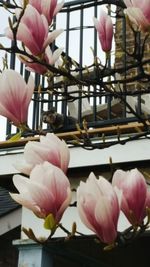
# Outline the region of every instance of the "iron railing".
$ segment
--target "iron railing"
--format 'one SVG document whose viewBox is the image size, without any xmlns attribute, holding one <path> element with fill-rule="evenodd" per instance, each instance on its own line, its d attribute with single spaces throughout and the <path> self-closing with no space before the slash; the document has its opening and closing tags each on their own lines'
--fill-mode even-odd
<svg viewBox="0 0 150 267">
<path fill-rule="evenodd" d="M 80 80 L 86 79 L 86 82 L 84 86 L 80 82 L 79 84 L 69 81 L 65 78 L 60 77 L 54 78 L 48 83 L 46 78 L 34 73 L 35 79 L 35 84 L 38 89 L 39 83 L 43 89 L 35 91 L 29 111 L 29 119 L 28 123 L 31 129 L 35 130 L 40 128 L 45 130 L 52 131 L 53 129 L 42 121 L 42 117 L 43 111 L 49 111 L 53 106 L 58 114 L 63 114 L 64 118 L 64 123 L 62 131 L 67 131 L 75 127 L 68 124 L 67 116 L 70 115 L 76 118 L 80 125 L 81 125 L 84 118 L 88 122 L 88 127 L 100 127 L 110 125 L 122 124 L 135 121 L 140 121 L 144 105 L 144 100 L 141 100 L 141 95 L 134 91 L 134 97 L 131 92 L 127 95 L 127 84 L 121 84 L 122 88 L 116 83 L 116 89 L 114 94 L 104 89 L 99 82 L 89 82 L 94 80 L 97 74 L 97 71 L 94 67 L 87 70 L 87 66 L 93 65 L 94 58 L 98 57 L 104 63 L 104 55 L 100 47 L 97 33 L 93 25 L 92 16 L 98 17 L 101 4 L 101 1 L 84 0 L 74 1 L 66 1 L 63 9 L 57 16 L 53 25 L 54 28 L 64 28 L 64 33 L 56 39 L 53 49 L 57 47 L 64 47 L 63 60 L 67 60 L 66 67 L 73 64 L 77 68 L 73 75 Z M 29 73 L 25 68 L 23 64 L 16 58 L 15 54 L 10 54 L 10 68 L 18 70 L 27 81 Z M 126 41 L 126 29 L 124 21 L 124 27 L 121 28 L 122 34 L 122 44 L 125 49 Z M 10 135 L 12 132 L 16 131 L 8 121 L 6 127 L 6 135 Z M 109 64 L 111 68 L 115 63 L 115 54 L 109 57 Z M 125 53 L 121 59 L 121 63 L 126 69 L 126 63 L 127 59 Z M 110 14 L 112 9 L 108 8 Z M 114 79 L 114 77 L 110 76 L 110 79 Z M 56 89 L 54 94 L 52 89 Z M 114 30 L 115 28 L 115 21 L 114 19 Z M 117 85 L 120 88 L 117 90 Z"/>
</svg>

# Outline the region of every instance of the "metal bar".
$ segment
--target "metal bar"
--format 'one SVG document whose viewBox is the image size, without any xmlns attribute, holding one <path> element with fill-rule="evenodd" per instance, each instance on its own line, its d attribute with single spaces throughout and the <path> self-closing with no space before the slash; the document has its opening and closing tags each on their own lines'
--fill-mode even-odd
<svg viewBox="0 0 150 267">
<path fill-rule="evenodd" d="M 136 42 L 137 44 L 136 49 L 137 51 L 136 52 L 138 57 L 141 53 L 141 49 L 140 45 L 141 41 L 141 33 L 139 32 L 137 32 L 136 37 Z M 140 93 L 137 98 L 137 108 L 136 106 L 138 114 L 140 115 L 142 113 L 141 104 L 142 99 Z M 137 68 L 137 72 L 139 73 L 140 72 L 140 68 Z"/>
<path fill-rule="evenodd" d="M 10 58 L 10 69 L 15 69 L 15 63 L 16 55 L 13 53 L 11 53 Z M 12 126 L 8 120 L 7 119 L 6 131 L 6 135 L 9 135 L 11 132 Z M 11 46 L 15 45 L 14 44 L 14 41 L 11 41 Z M 13 22 L 15 22 L 16 18 L 15 20 L 15 16 L 13 19 Z M 9 0 L 8 3 L 10 2 Z"/>
<path fill-rule="evenodd" d="M 44 103 L 42 102 L 40 102 L 41 106 L 40 115 L 40 126 L 42 129 L 42 119 L 41 121 L 42 114 L 44 110 Z M 41 82 L 43 88 L 45 85 L 45 77 L 42 77 L 42 84 Z M 44 94 L 44 93 L 41 93 L 41 97 L 43 100 Z"/>
<path fill-rule="evenodd" d="M 15 69 L 15 54 L 13 53 L 11 53 L 10 58 L 10 69 Z M 6 130 L 6 135 L 9 135 L 11 132 L 12 126 L 8 120 L 7 119 Z M 13 40 L 11 43 L 11 46 L 13 46 L 14 42 Z"/>
<path fill-rule="evenodd" d="M 52 94 L 48 94 L 48 98 L 49 102 L 48 103 L 47 110 L 50 110 L 53 106 L 54 108 L 54 104 L 55 102 L 55 107 L 57 111 L 57 102 L 52 101 L 54 100 L 54 96 Z M 56 15 L 53 21 L 53 30 L 57 29 L 56 28 L 56 24 L 57 22 L 56 19 Z M 53 53 L 56 48 L 55 41 L 54 41 L 51 46 L 52 51 Z M 54 83 L 54 80 L 51 76 L 51 80 L 50 83 L 52 87 Z M 50 128 L 50 125 L 47 124 L 47 127 Z"/>
<path fill-rule="evenodd" d="M 65 46 L 66 60 L 69 54 L 69 50 L 70 30 L 69 32 L 70 26 L 70 9 L 68 6 L 66 16 L 66 48 Z M 66 125 L 66 121 L 68 120 L 65 119 L 67 114 L 67 100 L 63 100 L 62 103 L 61 109 L 64 116 L 64 128 L 67 128 L 68 125 Z M 68 87 L 66 86 L 64 86 L 64 93 L 66 93 L 67 95 Z"/>
<path fill-rule="evenodd" d="M 89 4 L 91 3 L 92 5 L 97 4 L 102 4 L 100 5 L 105 4 L 115 4 L 121 7 L 126 7 L 123 1 L 117 0 L 105 0 L 107 1 L 103 0 L 76 0 L 74 1 L 67 1 L 64 5 L 64 7 L 79 5 L 84 4 Z"/>
<path fill-rule="evenodd" d="M 112 98 L 109 94 L 107 100 L 108 105 L 107 114 L 107 119 L 111 119 L 111 102 Z M 111 54 L 109 54 L 108 63 L 108 67 L 110 70 L 111 66 Z M 111 16 L 111 5 L 108 5 L 108 15 Z M 109 79 L 111 80 L 111 76 Z"/>
<path fill-rule="evenodd" d="M 64 4 L 64 8 L 65 7 L 71 6 L 84 4 L 89 3 L 93 3 L 93 1 L 93 0 L 76 0 L 74 1 L 69 1 Z M 98 2 L 96 1 L 94 1 L 94 2 Z"/>
<path fill-rule="evenodd" d="M 38 129 L 39 123 L 38 125 L 39 119 L 39 102 L 35 100 L 38 99 L 38 94 L 34 94 L 33 97 L 34 101 L 33 102 L 33 113 L 32 117 L 33 115 L 32 120 L 32 127 L 33 131 L 34 129 Z M 35 74 L 35 85 L 37 88 L 40 82 L 40 76 L 37 74 Z"/>
<path fill-rule="evenodd" d="M 95 122 L 97 119 L 97 114 L 96 116 L 97 108 L 97 99 L 95 96 L 93 99 L 93 118 Z M 97 31 L 94 27 L 94 57 L 98 56 L 97 55 Z M 97 10 L 97 6 L 95 6 L 94 9 L 94 17 L 98 18 L 97 17 L 98 13 Z M 94 87 L 94 92 L 96 92 L 96 84 Z M 95 68 L 95 75 L 97 75 L 97 71 Z"/>
<path fill-rule="evenodd" d="M 83 61 L 83 27 L 84 15 L 84 11 L 82 8 L 80 11 L 80 37 L 79 46 L 80 44 L 79 51 L 79 63 L 80 69 L 82 69 Z M 79 89 L 79 94 L 78 109 L 78 119 L 80 123 L 82 119 L 82 98 L 79 96 L 82 96 L 82 86 L 80 86 Z M 79 77 L 82 78 L 82 71 L 79 72 Z M 81 88 L 81 92 L 80 90 Z"/>
<path fill-rule="evenodd" d="M 126 37 L 127 39 L 127 34 L 126 21 L 125 17 L 123 17 L 122 20 L 122 34 L 123 36 L 122 41 L 122 45 L 125 52 L 127 48 Z M 126 53 L 124 53 L 123 60 L 123 65 L 126 71 L 126 62 L 127 58 Z M 126 117 L 127 111 L 125 104 L 123 107 L 123 117 Z M 125 82 L 123 85 L 123 91 L 125 92 L 127 91 L 127 87 Z M 125 71 L 124 79 L 128 78 L 127 77 L 127 75 Z M 126 95 L 125 95 L 122 97 L 126 100 L 127 100 Z"/>
</svg>

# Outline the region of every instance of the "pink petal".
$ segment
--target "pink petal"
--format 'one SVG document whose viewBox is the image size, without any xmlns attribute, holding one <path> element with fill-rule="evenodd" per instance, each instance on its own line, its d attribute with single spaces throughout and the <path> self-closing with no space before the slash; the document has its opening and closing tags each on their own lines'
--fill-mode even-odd
<svg viewBox="0 0 150 267">
<path fill-rule="evenodd" d="M 94 199 L 93 198 L 90 194 L 82 194 L 84 183 L 80 182 L 80 185 L 77 190 L 77 207 L 80 217 L 81 221 L 91 230 L 94 232 L 95 232 L 95 229 L 96 223 L 95 219 L 93 215 L 93 210 L 96 204 Z"/>
<path fill-rule="evenodd" d="M 105 243 L 112 244 L 116 238 L 117 234 L 117 226 L 120 210 L 118 201 L 117 196 L 112 186 L 105 178 L 101 177 L 98 180 L 92 172 L 90 174 L 85 184 L 82 181 L 77 189 L 77 206 L 81 220 L 87 227 L 97 234 L 98 237 Z"/>
<path fill-rule="evenodd" d="M 37 142 L 31 141 L 32 142 L 27 142 L 29 143 L 25 146 L 24 155 L 27 162 L 34 165 L 40 163 L 44 161 L 48 161 L 52 163 L 57 166 L 60 166 L 60 157 L 59 152 L 56 148 L 55 144 L 54 142 L 51 146 L 51 148 L 43 146 L 42 144 Z"/>
<path fill-rule="evenodd" d="M 47 137 L 41 136 L 40 140 L 42 145 L 49 146 L 50 151 L 54 145 L 55 145 L 55 146 L 54 150 L 59 152 L 60 156 L 60 163 L 58 167 L 60 166 L 62 170 L 66 173 L 69 163 L 70 157 L 70 153 L 68 147 L 64 141 L 63 140 L 61 141 L 56 135 L 49 133 L 45 136 Z M 47 145 L 48 144 L 50 145 Z"/>
<path fill-rule="evenodd" d="M 107 52 L 111 50 L 113 34 L 113 26 L 111 18 L 101 9 L 100 14 L 100 19 L 98 20 L 95 18 L 93 18 L 94 24 L 96 29 L 98 33 L 99 38 L 101 45 L 103 51 Z"/>
<path fill-rule="evenodd" d="M 64 1 L 63 1 L 59 3 L 58 3 L 54 11 L 53 17 L 54 16 L 61 10 L 64 5 Z"/>
<path fill-rule="evenodd" d="M 64 30 L 62 29 L 58 29 L 60 30 L 55 30 L 48 34 L 48 36 L 45 40 L 43 46 L 45 48 L 57 38 Z"/>
<path fill-rule="evenodd" d="M 147 31 L 149 29 L 150 25 L 150 23 L 144 15 L 141 9 L 140 8 L 130 7 L 126 9 L 125 9 L 124 13 L 128 15 L 128 16 L 131 21 L 132 22 L 138 26 L 144 31 Z"/>
<path fill-rule="evenodd" d="M 102 197 L 100 202 L 98 203 L 97 204 L 95 210 L 95 217 L 99 226 L 97 230 L 98 231 L 97 233 L 101 240 L 105 243 L 112 244 L 115 240 L 117 236 L 117 224 L 119 215 L 119 211 L 118 206 L 116 208 L 111 206 L 110 203 L 107 198 L 103 197 L 105 198 Z M 115 209 L 117 221 L 114 224 L 113 218 L 114 214 L 112 213 L 113 209 Z"/>
<path fill-rule="evenodd" d="M 31 164 L 29 164 L 25 161 L 19 162 L 21 161 L 16 161 L 18 162 L 15 162 L 14 166 L 16 169 L 17 170 L 21 173 L 28 175 L 29 175 L 32 169 L 33 165 Z"/>
<path fill-rule="evenodd" d="M 57 49 L 56 49 L 53 54 L 51 53 L 47 54 L 48 58 L 49 64 L 54 65 L 55 63 L 58 59 L 62 53 L 63 49 L 61 48 Z M 49 55 L 52 54 L 51 56 Z"/>
<path fill-rule="evenodd" d="M 125 5 L 128 7 L 132 7 L 133 6 L 131 0 L 124 0 Z"/>
<path fill-rule="evenodd" d="M 118 169 L 118 171 L 117 169 L 113 175 L 112 184 L 113 186 L 117 186 L 119 189 L 122 188 L 122 184 L 124 183 L 125 178 L 127 174 L 128 173 L 122 170 Z"/>
<path fill-rule="evenodd" d="M 17 34 L 17 39 L 24 43 L 24 45 L 34 54 L 32 55 L 36 55 L 40 53 L 40 50 L 37 42 L 35 41 L 37 41 L 33 36 L 31 33 L 30 29 L 25 24 L 21 23 L 20 22 L 19 27 Z"/>
<path fill-rule="evenodd" d="M 139 225 L 143 219 L 143 213 L 145 209 L 146 191 L 146 185 L 145 180 L 142 174 L 136 169 L 132 169 L 131 171 L 124 172 L 120 170 L 116 171 L 114 174 L 112 184 L 116 186 L 120 189 L 121 189 L 123 193 L 121 207 L 123 211 L 127 217 L 130 222 L 133 223 L 131 220 L 130 213 L 132 211 L 136 220 Z"/>
<path fill-rule="evenodd" d="M 34 84 L 32 79 L 30 76 L 29 81 L 29 86 L 27 85 L 26 84 L 23 78 L 20 74 L 13 70 L 4 70 L 0 77 L 0 114 L 6 117 L 11 121 L 17 126 L 22 123 L 26 123 L 27 119 L 27 114 L 29 103 L 30 103 L 34 88 Z"/>
<path fill-rule="evenodd" d="M 37 9 L 37 10 L 41 15 L 41 0 L 29 0 L 29 4 L 33 6 L 33 7 Z"/>
</svg>

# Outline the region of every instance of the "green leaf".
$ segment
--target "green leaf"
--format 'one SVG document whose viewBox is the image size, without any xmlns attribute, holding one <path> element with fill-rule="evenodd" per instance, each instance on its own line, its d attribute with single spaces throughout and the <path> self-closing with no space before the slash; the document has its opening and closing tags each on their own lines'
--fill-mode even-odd
<svg viewBox="0 0 150 267">
<path fill-rule="evenodd" d="M 117 245 L 117 243 L 114 243 L 107 245 L 104 247 L 104 251 L 109 251 L 116 247 Z"/>
<path fill-rule="evenodd" d="M 11 137 L 8 141 L 9 142 L 16 141 L 20 140 L 21 136 L 21 132 L 18 132 L 18 133 Z"/>
<path fill-rule="evenodd" d="M 53 231 L 51 232 L 55 231 L 56 227 L 56 222 L 54 217 L 53 214 L 49 214 L 45 219 L 44 224 L 44 228 Z"/>
</svg>

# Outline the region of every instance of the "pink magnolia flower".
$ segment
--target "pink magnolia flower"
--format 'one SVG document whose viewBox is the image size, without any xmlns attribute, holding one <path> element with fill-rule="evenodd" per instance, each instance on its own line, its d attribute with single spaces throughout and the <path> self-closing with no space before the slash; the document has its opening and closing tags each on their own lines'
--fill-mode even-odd
<svg viewBox="0 0 150 267">
<path fill-rule="evenodd" d="M 49 26 L 52 22 L 52 20 L 55 15 L 61 10 L 64 4 L 64 1 L 60 2 L 62 3 L 57 4 L 57 0 L 29 0 L 29 3 L 37 9 L 39 13 L 45 15 L 46 19 L 47 18 Z"/>
<path fill-rule="evenodd" d="M 101 177 L 97 180 L 95 176 L 92 172 L 85 183 L 81 181 L 79 186 L 77 189 L 77 206 L 79 213 L 82 222 L 98 236 L 102 242 L 109 244 L 113 244 L 117 236 L 117 227 L 118 219 L 120 211 L 118 199 L 115 191 L 111 184 L 107 180 Z"/>
<path fill-rule="evenodd" d="M 100 43 L 103 51 L 108 52 L 110 51 L 112 46 L 113 30 L 113 26 L 111 18 L 106 12 L 101 9 L 99 21 L 98 19 L 94 17 L 93 19 L 95 27 L 98 33 Z"/>
<path fill-rule="evenodd" d="M 64 141 L 59 139 L 55 134 L 51 133 L 47 133 L 47 135 L 45 136 L 40 136 L 40 142 L 33 141 L 29 141 L 26 145 L 24 149 L 24 156 L 25 162 L 23 163 L 19 163 L 15 165 L 16 168 L 23 173 L 29 175 L 31 171 L 36 165 L 45 161 L 47 161 L 60 168 L 66 173 L 69 163 L 70 156 L 68 147 Z"/>
<path fill-rule="evenodd" d="M 71 200 L 71 193 L 70 184 L 68 179 L 62 170 L 51 164 L 45 161 L 44 163 L 37 165 L 32 171 L 30 175 L 30 179 L 27 178 L 21 175 L 14 175 L 13 180 L 14 184 L 18 190 L 20 194 L 12 193 L 10 194 L 13 199 L 20 204 L 34 212 L 36 216 L 44 219 L 50 214 L 52 214 L 55 220 L 56 224 L 60 221 L 65 210 L 68 206 Z"/>
<path fill-rule="evenodd" d="M 26 65 L 26 69 L 29 71 L 35 72 L 39 74 L 45 74 L 48 70 L 46 66 L 39 63 L 34 62 L 28 57 L 22 55 L 18 55 L 19 60 Z M 44 53 L 42 62 L 44 63 L 44 62 L 51 65 L 54 65 L 56 61 L 57 61 L 61 54 L 63 50 L 64 49 L 60 48 L 56 49 L 52 54 L 52 52 L 49 46 L 45 49 L 45 53 Z"/>
<path fill-rule="evenodd" d="M 25 82 L 23 78 L 20 74 L 13 70 L 4 70 L 0 76 L 0 115 L 1 115 L 9 119 L 14 125 L 18 127 L 22 125 L 26 125 L 27 121 L 28 111 L 28 107 L 31 100 L 34 89 L 34 82 L 32 77 L 30 76 L 27 85 Z"/>
<path fill-rule="evenodd" d="M 21 41 L 30 52 L 32 54 L 36 56 L 41 56 L 41 55 L 45 50 L 48 45 L 53 42 L 60 33 L 62 33 L 62 30 L 56 30 L 50 33 L 49 32 L 49 28 L 47 20 L 45 16 L 44 15 L 40 15 L 38 11 L 32 6 L 31 5 L 27 5 L 27 6 L 19 24 L 17 32 L 17 40 Z M 10 28 L 6 28 L 5 35 L 10 38 L 13 39 L 13 34 Z"/>
<path fill-rule="evenodd" d="M 122 189 L 122 194 L 121 209 L 129 221 L 132 225 L 141 225 L 145 216 L 146 216 L 146 207 L 149 207 L 150 203 L 150 195 L 148 191 L 147 190 L 147 186 L 143 175 L 136 169 L 132 169 L 132 170 L 126 172 L 121 170 L 117 170 L 114 174 L 113 176 L 112 185 L 118 187 L 121 191 Z"/>
<path fill-rule="evenodd" d="M 124 0 L 125 5 L 126 3 L 127 8 L 124 12 L 126 13 L 129 18 L 131 22 L 137 25 L 140 29 L 144 31 L 148 31 L 150 28 L 150 0 L 145 0 L 141 1 L 137 0 Z"/>
<path fill-rule="evenodd" d="M 149 7 L 150 3 L 150 0 L 145 0 L 141 1 L 137 0 L 124 0 L 124 2 L 127 7 L 131 7 L 140 8 L 148 19 L 150 16 L 150 5 Z"/>
</svg>

